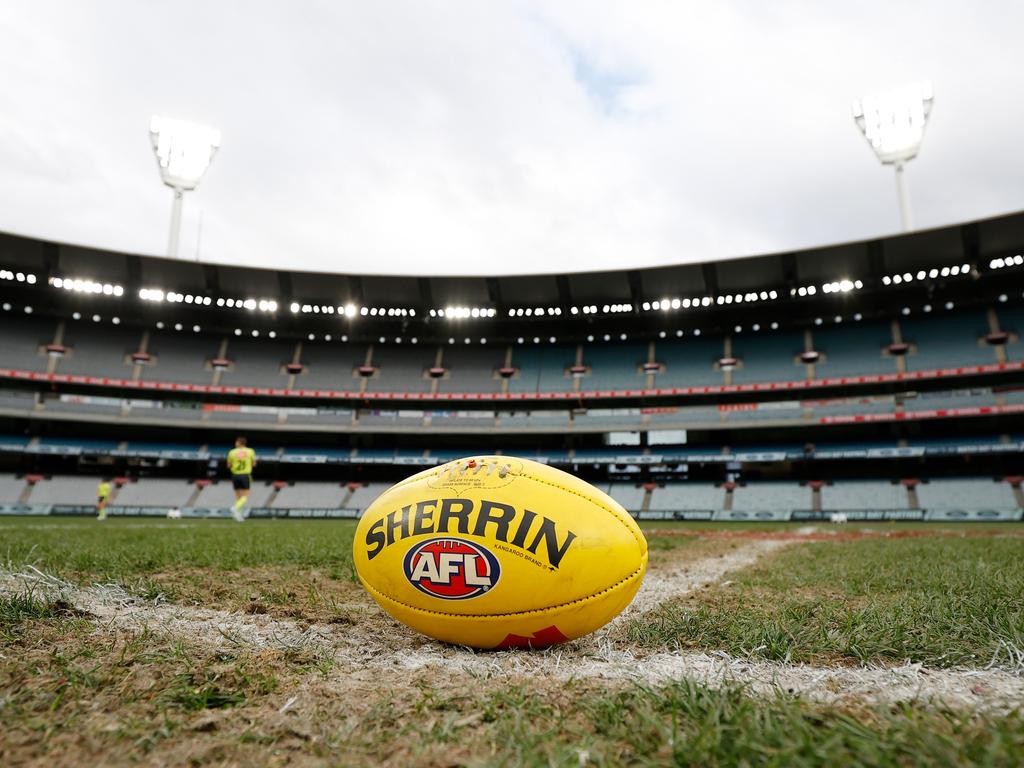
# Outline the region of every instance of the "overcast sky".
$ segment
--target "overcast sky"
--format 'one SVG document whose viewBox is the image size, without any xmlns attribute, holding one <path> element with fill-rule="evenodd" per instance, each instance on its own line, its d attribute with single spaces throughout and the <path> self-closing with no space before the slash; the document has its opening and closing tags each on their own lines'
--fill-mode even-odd
<svg viewBox="0 0 1024 768">
<path fill-rule="evenodd" d="M 198 190 L 187 196 L 180 257 L 238 264 L 364 273 L 479 274 L 596 270 L 741 256 L 895 232 L 899 221 L 892 170 L 880 167 L 850 116 L 853 98 L 889 86 L 931 78 L 936 100 L 922 150 L 907 171 L 916 226 L 928 227 L 1024 208 L 1024 3 L 986 2 L 726 2 L 398 0 L 300 2 L 239 0 L 0 0 L 0 230 L 147 254 L 165 253 L 172 192 L 161 185 L 146 130 L 152 113 L 189 119 L 221 128 L 224 143 Z"/>
</svg>

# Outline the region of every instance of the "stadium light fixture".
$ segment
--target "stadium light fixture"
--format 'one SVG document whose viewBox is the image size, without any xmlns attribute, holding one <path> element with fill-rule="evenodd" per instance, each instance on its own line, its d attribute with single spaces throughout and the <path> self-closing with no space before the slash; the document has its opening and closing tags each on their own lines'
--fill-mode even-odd
<svg viewBox="0 0 1024 768">
<path fill-rule="evenodd" d="M 1024 256 L 1017 254 L 1018 255 L 992 259 L 989 263 L 989 268 L 992 270 L 1000 269 L 1008 267 L 1024 265 Z"/>
<path fill-rule="evenodd" d="M 915 273 L 907 272 L 901 274 L 883 275 L 882 280 L 883 285 L 898 285 L 928 278 L 945 277 L 965 277 L 971 274 L 971 265 L 966 263 L 959 265 L 945 266 L 941 268 L 933 268 L 929 270 L 919 270 Z"/>
<path fill-rule="evenodd" d="M 185 121 L 155 115 L 151 120 L 149 130 L 151 142 L 157 161 L 163 183 L 174 190 L 171 224 L 168 245 L 168 257 L 177 258 L 181 223 L 183 194 L 196 188 L 221 143 L 221 132 L 209 127 Z"/>
<path fill-rule="evenodd" d="M 0 280 L 23 282 L 30 284 L 34 284 L 38 281 L 36 275 L 29 273 L 20 272 L 4 269 L 0 269 Z"/>
<path fill-rule="evenodd" d="M 897 89 L 867 96 L 853 103 L 854 120 L 878 158 L 883 165 L 893 165 L 895 170 L 902 226 L 904 231 L 912 230 L 912 222 L 909 197 L 903 176 L 905 165 L 918 154 L 934 98 L 931 83 L 927 81 L 908 85 Z"/>
<path fill-rule="evenodd" d="M 448 306 L 444 308 L 434 308 L 429 311 L 430 317 L 438 317 L 447 318 L 450 320 L 473 318 L 471 319 L 486 318 L 492 318 L 496 316 L 497 310 L 493 308 L 460 306 Z M 410 309 L 410 316 L 415 316 L 415 312 Z M 531 314 L 528 310 L 527 314 Z"/>
<path fill-rule="evenodd" d="M 123 286 L 106 283 L 99 283 L 88 279 L 51 277 L 48 282 L 52 287 L 80 293 L 100 294 L 108 296 L 122 297 L 124 291 Z"/>
</svg>

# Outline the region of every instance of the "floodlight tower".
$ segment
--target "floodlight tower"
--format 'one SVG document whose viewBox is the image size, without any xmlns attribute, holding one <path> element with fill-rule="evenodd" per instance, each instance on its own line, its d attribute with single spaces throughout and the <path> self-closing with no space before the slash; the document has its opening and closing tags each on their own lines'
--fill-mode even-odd
<svg viewBox="0 0 1024 768">
<path fill-rule="evenodd" d="M 152 146 L 156 155 L 163 183 L 173 189 L 174 194 L 170 232 L 168 244 L 168 257 L 177 257 L 184 192 L 195 189 L 220 145 L 221 135 L 218 130 L 193 123 L 154 115 L 151 121 L 149 130 Z"/>
<path fill-rule="evenodd" d="M 931 83 L 926 81 L 905 86 L 898 89 L 865 97 L 853 103 L 853 114 L 855 121 L 883 165 L 894 165 L 903 231 L 912 230 L 912 223 L 909 199 L 903 174 L 905 164 L 916 156 L 919 150 L 933 102 L 933 93 Z"/>
</svg>

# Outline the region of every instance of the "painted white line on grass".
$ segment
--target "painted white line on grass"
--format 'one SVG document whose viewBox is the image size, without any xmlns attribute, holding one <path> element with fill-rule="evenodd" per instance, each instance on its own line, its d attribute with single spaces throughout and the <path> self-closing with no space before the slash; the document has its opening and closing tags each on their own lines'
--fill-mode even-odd
<svg viewBox="0 0 1024 768">
<path fill-rule="evenodd" d="M 372 663 L 383 670 L 407 672 L 432 668 L 446 674 L 462 672 L 477 676 L 538 679 L 594 679 L 652 684 L 689 680 L 714 688 L 735 684 L 744 685 L 751 694 L 765 696 L 783 693 L 825 703 L 850 702 L 928 702 L 943 706 L 1006 712 L 1024 704 L 1024 678 L 1007 671 L 987 669 L 932 669 L 920 665 L 844 667 L 820 667 L 747 660 L 721 654 L 662 652 L 647 655 L 630 650 L 608 649 L 597 655 L 582 654 L 569 644 L 540 651 L 473 654 L 463 650 L 441 646 L 404 653 L 396 657 L 375 656 Z"/>
<path fill-rule="evenodd" d="M 632 603 L 612 624 L 618 624 L 624 619 L 655 608 L 668 600 L 685 595 L 706 586 L 719 582 L 727 573 L 750 566 L 763 556 L 795 542 L 771 540 L 753 540 L 742 544 L 719 556 L 709 557 L 689 562 L 666 565 L 646 575 L 640 590 Z"/>
<path fill-rule="evenodd" d="M 574 642 L 540 651 L 477 652 L 433 642 L 384 617 L 368 600 L 365 607 L 365 620 L 339 627 L 327 625 L 304 626 L 290 620 L 142 600 L 111 584 L 80 589 L 36 571 L 18 574 L 0 571 L 0 594 L 31 590 L 59 597 L 90 615 L 100 628 L 128 631 L 152 630 L 217 650 L 303 648 L 332 659 L 336 666 L 329 681 L 343 688 L 353 675 L 385 675 L 393 681 L 414 671 L 433 670 L 443 674 L 461 673 L 505 679 L 582 679 L 660 683 L 687 679 L 713 688 L 742 683 L 752 694 L 769 696 L 782 692 L 821 702 L 864 701 L 891 702 L 925 701 L 940 705 L 1005 711 L 1024 704 L 1024 676 L 1010 668 L 936 669 L 913 666 L 820 667 L 747 660 L 720 653 L 649 652 L 615 639 L 608 629 Z M 728 553 L 650 575 L 630 612 L 635 614 L 721 579 L 726 573 L 750 565 L 761 556 L 789 542 L 754 541 Z"/>
</svg>

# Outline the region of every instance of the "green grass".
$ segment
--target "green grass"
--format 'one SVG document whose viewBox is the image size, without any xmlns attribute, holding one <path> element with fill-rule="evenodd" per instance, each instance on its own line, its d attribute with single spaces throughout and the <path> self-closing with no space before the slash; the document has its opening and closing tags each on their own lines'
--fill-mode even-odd
<svg viewBox="0 0 1024 768">
<path fill-rule="evenodd" d="M 421 765 L 568 766 L 848 766 L 1018 765 L 1024 758 L 1024 720 L 1019 712 L 1001 718 L 905 707 L 852 710 L 814 704 L 780 694 L 764 698 L 752 697 L 740 686 L 716 690 L 685 682 L 652 688 L 633 685 L 612 691 L 571 684 L 563 690 L 542 692 L 523 686 L 498 686 L 477 694 L 423 689 L 411 703 L 384 697 L 354 725 L 346 717 L 335 730 L 325 725 L 324 742 L 343 764 L 371 764 L 391 754 L 398 764 Z"/>
<path fill-rule="evenodd" d="M 22 591 L 0 597 L 0 751 L 0 763 L 96 764 L 113 756 L 125 763 L 217 765 L 270 763 L 513 766 L 837 766 L 1024 765 L 1024 712 L 990 715 L 926 705 L 822 705 L 783 694 L 754 696 L 739 685 L 716 691 L 687 681 L 663 686 L 473 677 L 443 670 L 346 673 L 316 648 L 219 652 L 190 645 L 190 638 L 117 630 L 82 616 L 58 600 Z M 632 620 L 626 639 L 654 648 L 681 647 L 793 661 L 921 661 L 933 666 L 986 663 L 1004 642 L 1024 648 L 1024 539 L 930 536 L 793 545 L 731 577 L 731 581 Z M 176 583 L 186 603 L 212 605 L 216 588 L 228 609 L 282 615 L 306 605 L 299 619 L 323 621 L 340 612 L 330 601 L 349 600 L 353 523 L 340 521 L 219 521 L 91 520 L 0 519 L 0 563 L 16 568 L 30 565 L 70 580 L 119 582 L 132 588 Z M 655 557 L 711 556 L 735 542 L 680 535 L 652 540 Z M 659 523 L 654 528 L 740 531 L 768 526 Z M 888 531 L 934 526 L 873 524 L 864 526 Z M 277 712 L 293 695 L 297 704 L 284 715 Z M 982 530 L 974 526 L 941 526 L 946 530 Z"/>
<path fill-rule="evenodd" d="M 231 570 L 248 566 L 273 566 L 292 565 L 321 568 L 338 577 L 349 577 L 351 573 L 351 544 L 355 526 L 352 521 L 274 521 L 252 520 L 240 525 L 231 521 L 186 521 L 176 524 L 164 520 L 126 519 L 111 518 L 101 523 L 91 519 L 52 518 L 44 520 L 0 519 L 0 563 L 16 568 L 30 564 L 47 573 L 67 578 L 118 581 L 135 586 L 144 575 L 180 567 Z"/>
<path fill-rule="evenodd" d="M 284 757 L 299 764 L 363 765 L 571 766 L 843 766 L 1020 765 L 1024 759 L 1024 717 L 1020 711 L 995 716 L 917 706 L 851 708 L 817 704 L 784 694 L 752 696 L 740 685 L 715 690 L 688 682 L 649 687 L 631 684 L 607 687 L 597 682 L 489 681 L 458 674 L 387 676 L 368 689 L 365 681 L 350 690 L 343 681 L 323 682 L 297 677 L 281 660 L 257 655 L 209 655 L 146 632 L 106 636 L 87 626 L 69 626 L 58 619 L 39 619 L 38 631 L 4 650 L 25 657 L 0 659 L 0 685 L 9 692 L 0 708 L 6 726 L 0 733 L 0 754 L 56 764 L 93 764 L 98 762 L 177 764 L 186 756 L 190 765 L 265 764 Z M 285 718 L 276 714 L 286 696 L 300 699 L 295 711 Z"/>
<path fill-rule="evenodd" d="M 8 629 L 19 625 L 27 621 L 35 619 L 52 618 L 60 615 L 62 608 L 60 604 L 53 600 L 36 596 L 31 590 L 8 595 L 0 595 L 0 629 Z"/>
<path fill-rule="evenodd" d="M 1018 538 L 975 538 L 923 537 L 910 539 L 875 539 L 794 546 L 733 577 L 733 584 L 711 588 L 692 600 L 671 602 L 630 622 L 627 637 L 648 646 L 679 646 L 692 649 L 721 649 L 737 655 L 749 654 L 779 661 L 826 661 L 841 657 L 859 661 L 913 661 L 935 666 L 986 663 L 1006 647 L 1024 648 L 1024 542 Z"/>
<path fill-rule="evenodd" d="M 79 615 L 75 609 L 60 599 L 40 596 L 30 590 L 8 594 L 0 594 L 0 649 L 6 644 L 13 641 L 36 621 L 50 619 L 70 618 Z"/>
<path fill-rule="evenodd" d="M 338 578 L 351 576 L 351 545 L 355 522 L 347 521 L 250 520 L 241 525 L 232 521 L 190 520 L 174 523 L 161 519 L 109 519 L 100 524 L 92 518 L 0 518 L 0 564 L 16 567 L 31 564 L 45 572 L 68 578 L 121 581 L 138 587 L 142 576 L 178 567 L 230 570 L 250 566 L 297 566 L 322 568 Z M 642 522 L 643 529 L 692 531 L 793 530 L 804 524 L 681 522 Z M 844 530 L 951 530 L 968 531 L 994 528 L 1007 531 L 1021 531 L 1024 526 L 1013 524 L 942 525 L 906 523 L 851 524 Z M 676 549 L 695 546 L 700 539 L 682 536 L 652 539 L 652 549 Z"/>
</svg>

